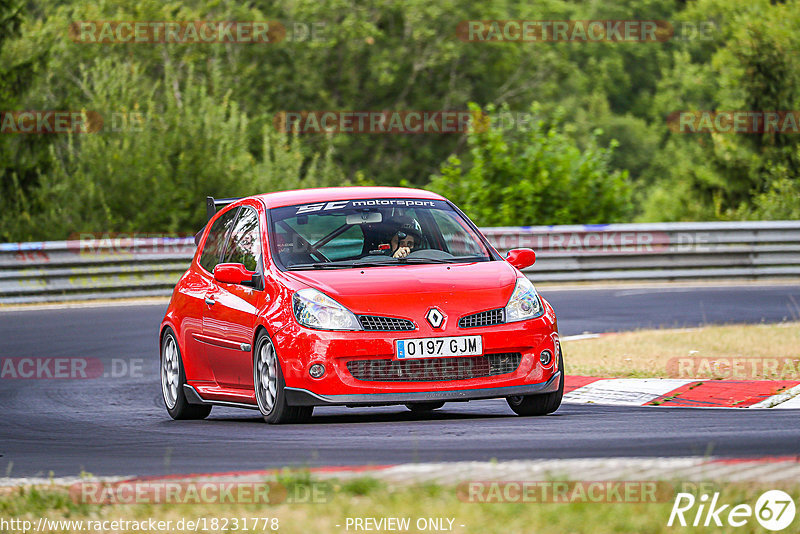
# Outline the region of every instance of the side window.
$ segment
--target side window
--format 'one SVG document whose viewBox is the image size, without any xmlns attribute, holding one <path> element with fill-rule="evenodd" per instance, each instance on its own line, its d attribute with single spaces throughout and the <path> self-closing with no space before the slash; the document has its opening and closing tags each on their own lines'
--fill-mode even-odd
<svg viewBox="0 0 800 534">
<path fill-rule="evenodd" d="M 199 262 L 203 268 L 212 273 L 216 265 L 220 263 L 220 259 L 226 239 L 233 224 L 235 217 L 239 210 L 237 209 L 231 209 L 223 214 L 215 220 L 210 229 Z"/>
<path fill-rule="evenodd" d="M 261 249 L 259 235 L 259 227 L 258 216 L 255 210 L 247 208 L 242 208 L 240 215 L 236 221 L 231 234 L 222 263 L 242 263 L 248 271 L 256 271 L 261 255 Z"/>
</svg>

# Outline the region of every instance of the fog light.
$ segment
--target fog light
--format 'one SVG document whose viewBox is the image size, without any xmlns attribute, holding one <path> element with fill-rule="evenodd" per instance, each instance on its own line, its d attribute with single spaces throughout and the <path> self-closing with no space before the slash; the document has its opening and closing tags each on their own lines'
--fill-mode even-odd
<svg viewBox="0 0 800 534">
<path fill-rule="evenodd" d="M 548 350 L 543 350 L 540 355 L 540 363 L 545 366 L 549 364 L 552 360 L 552 353 Z"/>
<path fill-rule="evenodd" d="M 325 367 L 321 364 L 313 364 L 309 369 L 309 373 L 312 378 L 319 378 L 323 376 L 325 372 Z"/>
</svg>

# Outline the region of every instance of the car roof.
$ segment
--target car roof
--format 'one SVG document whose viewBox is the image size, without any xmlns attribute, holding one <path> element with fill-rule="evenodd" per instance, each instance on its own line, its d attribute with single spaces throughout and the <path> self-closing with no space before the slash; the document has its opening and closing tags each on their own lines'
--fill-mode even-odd
<svg viewBox="0 0 800 534">
<path fill-rule="evenodd" d="M 263 201 L 267 208 L 272 208 L 319 202 L 335 201 L 359 199 L 408 198 L 431 200 L 446 200 L 441 196 L 426 190 L 398 187 L 339 187 L 293 190 L 262 194 L 253 196 Z"/>
</svg>

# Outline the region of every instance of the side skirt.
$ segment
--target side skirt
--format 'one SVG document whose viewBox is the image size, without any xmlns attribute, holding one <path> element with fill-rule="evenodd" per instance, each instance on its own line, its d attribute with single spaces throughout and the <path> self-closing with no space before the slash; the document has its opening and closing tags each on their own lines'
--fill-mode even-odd
<svg viewBox="0 0 800 534">
<path fill-rule="evenodd" d="M 226 401 L 210 400 L 203 399 L 195 389 L 194 387 L 188 384 L 184 384 L 183 387 L 184 393 L 189 404 L 222 406 L 240 408 L 246 409 L 259 410 L 258 406 L 249 404 Z"/>
</svg>

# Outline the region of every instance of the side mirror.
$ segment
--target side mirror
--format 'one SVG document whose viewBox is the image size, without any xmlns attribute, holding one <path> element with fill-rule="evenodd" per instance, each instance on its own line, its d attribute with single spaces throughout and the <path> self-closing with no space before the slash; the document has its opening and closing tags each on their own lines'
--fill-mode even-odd
<svg viewBox="0 0 800 534">
<path fill-rule="evenodd" d="M 524 248 L 519 249 L 513 249 L 508 252 L 506 257 L 506 261 L 518 269 L 521 270 L 535 264 L 535 253 L 532 249 Z"/>
<path fill-rule="evenodd" d="M 216 281 L 224 283 L 237 284 L 249 284 L 253 282 L 254 278 L 257 273 L 247 270 L 242 263 L 220 263 L 214 269 L 214 277 Z"/>
</svg>

